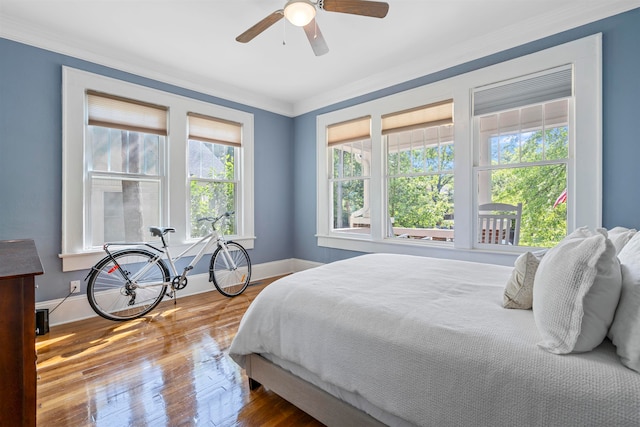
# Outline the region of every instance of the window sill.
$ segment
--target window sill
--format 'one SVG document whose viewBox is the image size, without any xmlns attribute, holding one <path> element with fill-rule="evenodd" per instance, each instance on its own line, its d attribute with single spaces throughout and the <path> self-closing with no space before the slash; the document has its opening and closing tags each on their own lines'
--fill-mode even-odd
<svg viewBox="0 0 640 427">
<path fill-rule="evenodd" d="M 486 247 L 478 248 L 456 248 L 453 242 L 435 242 L 405 239 L 391 239 L 375 240 L 359 238 L 352 236 L 316 235 L 318 246 L 367 253 L 394 253 L 430 257 L 462 260 L 512 266 L 517 256 L 532 248 L 524 247 L 507 247 L 498 249 Z"/>
</svg>

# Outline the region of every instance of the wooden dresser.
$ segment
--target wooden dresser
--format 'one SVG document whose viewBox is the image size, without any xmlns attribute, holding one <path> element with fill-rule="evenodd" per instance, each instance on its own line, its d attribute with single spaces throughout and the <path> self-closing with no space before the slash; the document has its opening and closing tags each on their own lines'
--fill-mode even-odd
<svg viewBox="0 0 640 427">
<path fill-rule="evenodd" d="M 35 324 L 35 275 L 43 274 L 43 269 L 33 240 L 13 240 L 9 241 L 0 241 L 0 426 L 36 426 L 36 377 Z"/>
</svg>

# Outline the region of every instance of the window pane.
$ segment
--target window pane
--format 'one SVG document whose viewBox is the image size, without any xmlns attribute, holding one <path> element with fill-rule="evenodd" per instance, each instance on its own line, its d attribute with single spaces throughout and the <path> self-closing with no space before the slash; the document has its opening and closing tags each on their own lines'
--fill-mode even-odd
<svg viewBox="0 0 640 427">
<path fill-rule="evenodd" d="M 411 171 L 414 173 L 420 173 L 424 172 L 425 168 L 425 148 L 420 146 L 421 147 L 415 148 L 415 147 L 411 150 L 410 154 L 411 160 Z"/>
<path fill-rule="evenodd" d="M 440 145 L 440 171 L 453 171 L 454 165 L 454 147 L 453 143 L 449 143 Z"/>
<path fill-rule="evenodd" d="M 453 173 L 412 177 L 397 177 L 389 180 L 388 193 L 389 216 L 393 224 L 393 232 L 395 236 L 419 238 L 442 241 L 453 240 L 453 212 L 454 182 Z"/>
<path fill-rule="evenodd" d="M 565 126 L 547 128 L 544 133 L 545 153 L 545 158 L 548 160 L 556 160 L 568 158 L 568 128 Z"/>
<path fill-rule="evenodd" d="M 160 225 L 160 180 L 134 180 L 103 177 L 91 177 L 91 195 L 90 218 L 92 235 L 91 240 L 91 246 L 99 246 L 106 242 L 136 242 L 149 240 L 148 227 Z"/>
<path fill-rule="evenodd" d="M 160 156 L 160 138 L 163 138 L 156 135 L 150 134 L 144 134 L 144 155 L 143 153 L 144 160 L 144 166 L 143 170 L 145 175 L 160 175 L 160 166 L 159 162 Z"/>
<path fill-rule="evenodd" d="M 359 164 L 356 158 L 357 155 L 352 148 L 352 144 L 348 144 L 343 146 L 338 153 L 338 164 L 342 171 L 341 177 L 348 177 L 359 176 L 359 174 L 356 170 L 355 164 Z"/>
<path fill-rule="evenodd" d="M 404 149 L 399 152 L 397 156 L 398 162 L 398 174 L 409 174 L 413 172 L 412 163 L 412 158 L 410 148 L 408 149 Z"/>
<path fill-rule="evenodd" d="M 226 180 L 231 181 L 235 179 L 235 169 L 236 149 L 232 146 L 199 141 L 193 140 L 189 140 L 189 176 L 199 178 L 204 178 Z"/>
<path fill-rule="evenodd" d="M 531 162 L 544 161 L 544 140 L 542 132 L 527 132 L 522 134 L 522 154 L 521 161 L 524 163 Z"/>
<path fill-rule="evenodd" d="M 453 241 L 453 179 L 454 157 L 453 126 L 449 124 L 418 129 L 407 130 L 386 135 L 387 149 L 387 202 L 389 214 L 385 221 L 387 225 L 387 236 L 391 237 L 395 236 L 442 241 Z"/>
<path fill-rule="evenodd" d="M 519 245 L 537 247 L 550 247 L 556 244 L 566 236 L 567 226 L 567 215 L 566 202 L 561 198 L 566 188 L 566 163 L 549 165 L 520 167 L 483 171 L 477 173 L 479 204 L 490 203 L 504 203 L 514 205 L 522 203 L 522 212 Z"/>
<path fill-rule="evenodd" d="M 370 172 L 371 150 L 371 139 L 363 140 L 334 145 L 329 148 L 330 157 L 332 164 L 332 175 L 331 180 L 333 213 L 332 218 L 332 230 L 337 231 L 345 231 L 363 233 L 370 233 L 369 190 L 369 179 L 363 179 L 368 177 Z"/>
<path fill-rule="evenodd" d="M 89 146 L 91 150 L 92 166 L 91 170 L 104 171 L 109 171 L 110 150 L 109 129 L 98 127 L 89 127 L 89 139 L 91 142 Z"/>
<path fill-rule="evenodd" d="M 108 168 L 104 172 L 127 172 L 128 161 L 122 159 L 128 154 L 126 143 L 123 147 L 123 138 L 122 138 L 124 131 L 109 129 L 109 149 Z"/>
<path fill-rule="evenodd" d="M 438 146 L 430 146 L 426 148 L 425 160 L 426 166 L 426 172 L 434 172 L 438 171 L 440 156 L 440 152 Z"/>
<path fill-rule="evenodd" d="M 520 152 L 519 148 L 520 144 L 520 134 L 507 134 L 499 137 L 499 143 L 498 164 L 511 164 L 520 162 Z"/>
<path fill-rule="evenodd" d="M 211 232 L 209 223 L 205 222 L 198 222 L 198 218 L 217 216 L 228 211 L 236 211 L 236 184 L 233 182 L 208 182 L 192 180 L 190 184 L 190 222 L 191 226 L 190 233 L 191 238 L 202 237 Z M 236 230 L 236 214 L 228 219 L 222 230 L 225 234 L 235 234 Z"/>
<path fill-rule="evenodd" d="M 337 179 L 351 177 L 363 177 L 368 176 L 370 167 L 371 147 L 371 140 L 365 140 L 336 145 L 332 146 L 330 149 L 332 165 L 332 178 Z"/>
<path fill-rule="evenodd" d="M 561 100 L 479 117 L 479 126 L 480 140 L 478 148 L 478 166 L 499 165 L 539 162 L 551 160 L 563 160 L 568 158 L 568 100 Z"/>
<path fill-rule="evenodd" d="M 111 172 L 145 175 L 160 175 L 160 145 L 164 140 L 164 136 L 95 126 L 88 126 L 88 151 L 90 155 L 90 171 Z"/>
<path fill-rule="evenodd" d="M 189 154 L 188 163 L 190 180 L 190 238 L 202 237 L 211 232 L 211 228 L 208 222 L 198 222 L 198 218 L 217 216 L 225 212 L 236 210 L 236 160 L 238 152 L 238 148 L 229 145 L 195 140 L 189 140 Z M 216 226 L 226 234 L 236 234 L 236 217 L 234 216 L 226 220 L 226 224 L 219 224 Z"/>
<path fill-rule="evenodd" d="M 394 175 L 398 174 L 399 168 L 399 155 L 400 151 L 399 144 L 399 139 L 396 134 L 386 135 L 387 159 L 387 173 L 390 175 Z"/>
<path fill-rule="evenodd" d="M 332 186 L 333 196 L 333 204 L 332 227 L 334 231 L 345 231 L 370 234 L 370 214 L 368 210 L 369 203 L 368 198 L 368 193 L 369 179 L 354 179 L 352 180 L 346 180 L 334 181 Z"/>
<path fill-rule="evenodd" d="M 386 136 L 387 150 L 387 170 L 389 176 L 417 174 L 432 172 L 453 170 L 454 161 L 453 128 L 452 124 L 434 127 L 391 133 Z"/>
<path fill-rule="evenodd" d="M 90 186 L 91 200 L 87 209 L 88 213 L 86 244 L 91 247 L 99 246 L 108 241 L 128 241 L 133 242 L 149 240 L 148 226 L 160 225 L 161 167 L 160 161 L 161 147 L 165 137 L 160 135 L 96 126 L 87 126 L 87 169 L 90 174 Z M 138 179 L 142 174 L 155 179 Z M 101 175 L 93 174 L 98 171 Z M 122 177 L 123 174 L 131 177 Z"/>
</svg>

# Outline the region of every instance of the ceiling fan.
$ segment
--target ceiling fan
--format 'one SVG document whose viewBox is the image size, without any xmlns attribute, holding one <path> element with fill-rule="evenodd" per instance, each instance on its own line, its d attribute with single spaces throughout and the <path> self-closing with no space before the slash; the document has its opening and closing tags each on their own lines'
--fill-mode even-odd
<svg viewBox="0 0 640 427">
<path fill-rule="evenodd" d="M 320 56 L 328 52 L 328 47 L 315 19 L 317 8 L 330 12 L 337 12 L 371 17 L 384 18 L 387 14 L 389 7 L 388 3 L 365 0 L 288 0 L 283 9 L 276 10 L 237 37 L 236 42 L 247 43 L 284 17 L 296 26 L 303 27 L 306 35 L 316 56 Z"/>
</svg>

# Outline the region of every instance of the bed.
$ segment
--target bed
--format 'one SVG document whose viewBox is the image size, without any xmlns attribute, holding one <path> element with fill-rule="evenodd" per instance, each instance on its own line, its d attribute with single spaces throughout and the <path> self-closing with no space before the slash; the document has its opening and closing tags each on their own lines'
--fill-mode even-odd
<svg viewBox="0 0 640 427">
<path fill-rule="evenodd" d="M 560 355 L 542 349 L 532 310 L 510 310 L 503 307 L 505 284 L 512 275 L 513 267 L 393 254 L 367 254 L 304 271 L 279 279 L 264 289 L 245 313 L 229 351 L 231 358 L 246 369 L 252 388 L 264 385 L 327 425 L 466 426 L 536 425 L 541 426 L 640 426 L 640 374 L 622 364 L 611 341 L 606 339 L 592 351 Z"/>
</svg>

